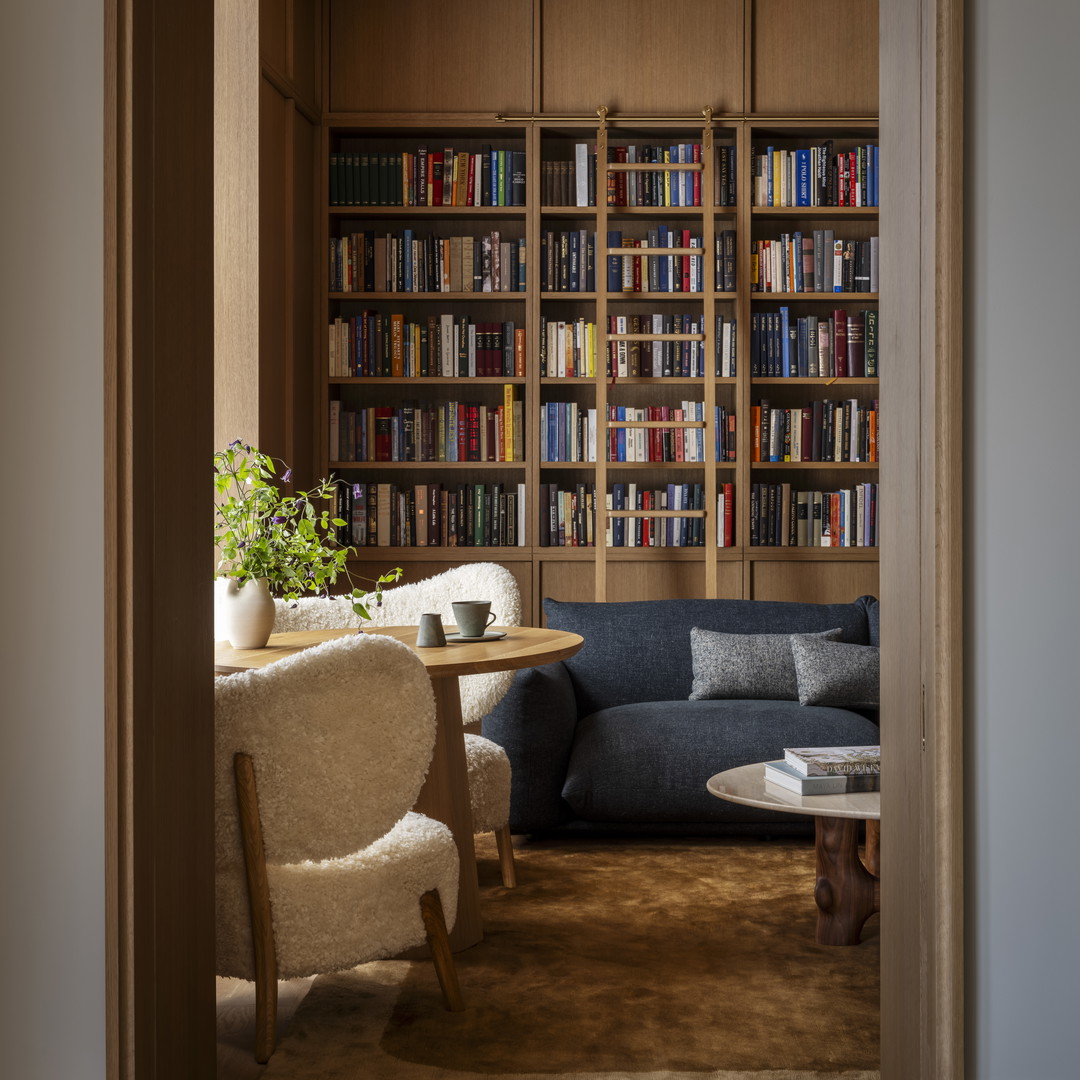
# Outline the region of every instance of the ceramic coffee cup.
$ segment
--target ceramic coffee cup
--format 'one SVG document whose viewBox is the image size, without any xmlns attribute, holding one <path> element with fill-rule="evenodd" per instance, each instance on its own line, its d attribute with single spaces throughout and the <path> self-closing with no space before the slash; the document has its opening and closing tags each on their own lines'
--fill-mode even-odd
<svg viewBox="0 0 1080 1080">
<path fill-rule="evenodd" d="M 460 635 L 466 638 L 480 638 L 485 634 L 486 630 L 497 618 L 496 614 L 490 611 L 491 601 L 459 601 L 452 604 L 455 621 Z"/>
</svg>

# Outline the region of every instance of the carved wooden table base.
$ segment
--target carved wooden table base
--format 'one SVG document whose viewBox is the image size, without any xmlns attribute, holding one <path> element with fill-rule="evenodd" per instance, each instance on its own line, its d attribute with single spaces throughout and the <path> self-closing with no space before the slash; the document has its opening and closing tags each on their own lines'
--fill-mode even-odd
<svg viewBox="0 0 1080 1080">
<path fill-rule="evenodd" d="M 879 821 L 867 820 L 867 868 L 860 859 L 858 850 L 859 820 L 851 818 L 815 817 L 817 878 L 814 894 L 819 911 L 816 932 L 816 943 L 827 945 L 854 945 L 859 943 L 863 924 L 873 914 L 880 910 L 879 852 Z"/>
</svg>

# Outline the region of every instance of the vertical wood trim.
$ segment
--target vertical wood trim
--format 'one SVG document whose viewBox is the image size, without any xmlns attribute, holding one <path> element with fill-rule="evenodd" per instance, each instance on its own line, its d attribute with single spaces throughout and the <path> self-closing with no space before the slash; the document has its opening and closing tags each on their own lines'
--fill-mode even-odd
<svg viewBox="0 0 1080 1080">
<path fill-rule="evenodd" d="M 932 755 L 931 800 L 927 819 L 934 838 L 924 849 L 936 854 L 926 948 L 935 965 L 928 993 L 931 1038 L 927 1040 L 923 1076 L 960 1079 L 965 1073 L 964 1038 L 963 805 L 964 801 L 963 750 L 963 403 L 963 252 L 964 72 L 964 0 L 939 0 L 936 6 L 935 157 L 936 256 L 934 431 L 934 477 L 924 477 L 924 497 L 934 503 L 934 567 L 933 648 L 923 661 L 933 674 L 934 695 L 928 721 L 928 747 Z"/>
<path fill-rule="evenodd" d="M 211 663 L 210 508 L 203 480 L 212 444 L 208 403 L 213 393 L 213 5 L 206 0 L 177 7 L 158 0 L 106 0 L 105 280 L 106 547 L 105 552 L 106 707 L 107 1073 L 114 1080 L 168 1080 L 214 1074 L 214 967 L 212 711 Z"/>
<path fill-rule="evenodd" d="M 594 464 L 595 516 L 594 601 L 603 603 L 607 598 L 607 558 L 606 531 L 609 519 L 606 508 L 607 480 L 608 410 L 606 365 L 609 351 L 608 330 L 608 207 L 607 192 L 608 132 L 606 120 L 606 106 L 602 106 L 603 111 L 596 138 L 595 188 L 596 192 L 596 298 L 595 305 L 596 343 L 595 406 L 597 414 L 596 425 L 596 460 Z M 613 363 L 613 377 L 618 373 Z M 628 527 L 633 519 L 626 519 Z"/>
<path fill-rule="evenodd" d="M 704 480 L 704 569 L 703 596 L 716 598 L 718 583 L 717 550 L 717 531 L 724 527 L 717 514 L 718 459 L 715 451 L 717 428 L 715 417 L 717 390 L 715 371 L 717 341 L 715 331 L 716 301 L 715 260 L 716 212 L 714 186 L 715 166 L 714 124 L 707 116 L 702 133 L 702 159 L 704 166 L 701 174 L 703 229 L 702 279 L 704 330 L 704 353 L 703 406 L 705 414 L 705 442 L 703 460 L 706 464 Z"/>
<path fill-rule="evenodd" d="M 890 423 L 890 453 L 882 462 L 885 543 L 881 552 L 883 752 L 892 781 L 882 792 L 882 1080 L 959 1080 L 963 1075 L 962 631 L 961 466 L 962 294 L 961 265 L 955 254 L 962 249 L 962 0 L 906 0 L 881 4 L 881 57 L 882 147 L 889 164 L 882 181 L 882 273 L 883 355 L 904 360 L 883 366 L 882 397 L 908 404 Z"/>
<path fill-rule="evenodd" d="M 532 67 L 531 79 L 532 111 L 534 115 L 539 114 L 542 108 L 542 46 L 543 10 L 543 0 L 533 0 L 533 26 L 532 47 L 530 52 Z M 539 204 L 539 199 L 528 198 L 526 203 L 531 206 L 535 200 Z"/>
<path fill-rule="evenodd" d="M 129 266 L 131 198 L 130 177 L 131 116 L 130 2 L 105 0 L 104 226 L 104 304 L 105 566 L 103 603 L 105 643 L 105 791 L 106 989 L 106 1076 L 111 1080 L 132 1076 L 133 1059 L 131 927 L 132 921 L 129 760 L 130 756 L 130 616 L 127 588 L 130 578 L 130 555 L 125 543 L 131 529 L 126 517 L 130 505 L 122 465 L 122 438 L 130 408 L 124 376 L 130 368 L 130 283 Z"/>
<path fill-rule="evenodd" d="M 752 391 L 750 366 L 751 272 L 750 242 L 752 238 L 751 183 L 749 179 L 750 151 L 752 136 L 750 125 L 742 120 L 737 125 L 736 144 L 737 174 L 736 197 L 736 283 L 738 294 L 735 308 L 737 317 L 737 377 L 734 400 L 736 416 L 738 451 L 733 475 L 735 504 L 734 543 L 743 553 L 750 552 L 750 499 L 752 434 L 750 430 L 750 410 Z M 744 555 L 742 562 L 742 599 L 751 599 L 753 594 L 752 561 Z"/>
<path fill-rule="evenodd" d="M 296 230 L 298 226 L 296 200 L 296 134 L 297 112 L 295 98 L 285 98 L 283 206 L 282 212 L 284 281 L 281 331 L 283 336 L 282 379 L 283 442 L 286 461 L 290 463 L 303 462 L 304 450 L 297 446 L 295 410 L 293 405 L 296 383 L 296 299 L 299 291 L 296 270 Z M 287 31 L 290 48 L 294 37 L 291 19 Z M 315 363 L 321 358 L 317 353 Z"/>
<path fill-rule="evenodd" d="M 754 0 L 744 0 L 742 11 L 742 24 L 740 28 L 743 47 L 743 60 L 742 101 L 738 111 L 744 115 L 750 112 L 753 107 L 752 95 L 753 81 L 753 46 L 751 30 L 753 26 L 753 6 Z M 745 168 L 744 164 L 739 168 Z"/>
</svg>

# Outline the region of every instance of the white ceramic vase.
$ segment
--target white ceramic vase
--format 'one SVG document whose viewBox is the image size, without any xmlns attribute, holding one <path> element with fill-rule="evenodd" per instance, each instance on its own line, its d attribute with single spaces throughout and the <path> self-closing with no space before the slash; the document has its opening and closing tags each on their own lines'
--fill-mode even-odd
<svg viewBox="0 0 1080 1080">
<path fill-rule="evenodd" d="M 265 646 L 273 630 L 275 619 L 275 605 L 265 578 L 242 582 L 230 577 L 220 595 L 222 629 L 226 638 L 234 648 L 243 649 L 261 648 Z"/>
</svg>

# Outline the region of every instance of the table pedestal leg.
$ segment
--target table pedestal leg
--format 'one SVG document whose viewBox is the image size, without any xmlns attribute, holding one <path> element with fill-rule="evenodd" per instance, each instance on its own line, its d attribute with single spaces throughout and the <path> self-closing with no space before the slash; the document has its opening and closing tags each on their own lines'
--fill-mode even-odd
<svg viewBox="0 0 1080 1080">
<path fill-rule="evenodd" d="M 816 943 L 827 945 L 858 945 L 862 926 L 868 917 L 880 910 L 880 886 L 878 878 L 864 867 L 858 856 L 859 820 L 850 818 L 816 817 L 816 845 L 817 879 L 815 890 L 815 900 L 819 909 L 816 934 Z M 876 861 L 877 845 L 875 841 L 871 858 Z"/>
<path fill-rule="evenodd" d="M 452 951 L 460 951 L 477 943 L 482 939 L 478 884 L 458 683 L 457 676 L 432 677 L 436 706 L 437 733 L 432 761 L 414 810 L 441 821 L 452 830 L 459 852 L 459 884 L 456 920 L 449 937 Z"/>
</svg>

